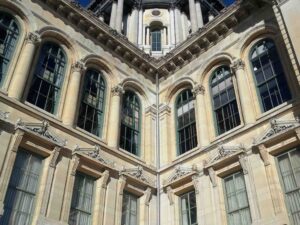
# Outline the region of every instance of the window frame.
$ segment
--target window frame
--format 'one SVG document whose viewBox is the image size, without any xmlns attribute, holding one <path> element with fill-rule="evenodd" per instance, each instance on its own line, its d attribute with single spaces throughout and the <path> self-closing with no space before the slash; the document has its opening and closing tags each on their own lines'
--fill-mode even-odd
<svg viewBox="0 0 300 225">
<path fill-rule="evenodd" d="M 139 225 L 140 224 L 139 217 L 140 211 L 139 207 L 140 203 L 140 198 L 136 195 L 135 195 L 128 191 L 124 190 L 122 201 L 122 205 L 121 218 L 121 224 L 123 225 L 123 215 L 124 213 L 123 209 L 124 197 L 125 195 L 129 196 L 130 201 L 133 197 L 136 202 L 136 225 Z M 131 219 L 130 221 L 132 213 L 131 206 L 131 200 L 129 204 L 130 205 L 130 209 L 128 213 L 129 215 L 129 221 L 130 223 Z M 127 224 L 125 224 L 124 222 L 124 225 L 128 225 Z M 126 216 L 128 216 L 127 214 L 126 212 Z M 128 224 L 129 225 L 131 224 Z"/>
<path fill-rule="evenodd" d="M 161 52 L 162 50 L 162 28 L 158 27 L 152 27 L 151 29 L 151 26 L 149 31 L 150 33 L 150 37 L 151 51 L 154 52 Z M 158 37 L 157 35 L 158 33 L 160 37 L 160 42 L 156 41 L 155 44 L 155 49 L 154 51 L 153 44 L 153 33 L 155 33 L 156 34 L 156 40 L 158 39 L 157 36 Z M 157 50 L 158 49 L 160 50 Z"/>
<path fill-rule="evenodd" d="M 183 213 L 182 202 L 182 198 L 187 195 L 188 197 L 188 209 L 186 210 L 189 216 L 189 221 L 187 221 L 188 225 L 198 225 L 199 222 L 197 216 L 197 204 L 196 192 L 193 188 L 193 190 L 188 191 L 184 193 L 179 196 L 180 215 L 180 225 L 183 225 Z M 192 224 L 191 221 L 191 209 L 190 198 L 190 194 L 191 194 L 194 193 L 195 201 L 195 207 L 194 207 L 196 210 L 195 209 L 196 215 L 196 223 Z"/>
</svg>

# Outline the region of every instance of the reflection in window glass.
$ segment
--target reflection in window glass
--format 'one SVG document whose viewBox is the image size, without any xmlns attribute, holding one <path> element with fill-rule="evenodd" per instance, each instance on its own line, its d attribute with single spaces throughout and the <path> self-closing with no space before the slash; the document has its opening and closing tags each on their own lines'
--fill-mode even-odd
<svg viewBox="0 0 300 225">
<path fill-rule="evenodd" d="M 181 217 L 182 225 L 197 225 L 197 209 L 196 200 L 195 191 L 192 191 L 185 194 L 180 197 L 181 205 Z"/>
<path fill-rule="evenodd" d="M 138 198 L 135 196 L 127 192 L 124 192 L 123 196 L 122 213 L 122 218 L 121 225 L 138 225 L 138 217 L 137 219 L 138 211 Z"/>
</svg>

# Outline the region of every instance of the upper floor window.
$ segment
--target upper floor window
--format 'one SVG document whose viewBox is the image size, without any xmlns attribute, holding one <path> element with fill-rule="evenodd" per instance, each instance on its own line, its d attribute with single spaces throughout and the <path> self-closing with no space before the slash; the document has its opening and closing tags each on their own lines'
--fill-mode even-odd
<svg viewBox="0 0 300 225">
<path fill-rule="evenodd" d="M 283 190 L 285 194 L 288 212 L 289 212 L 290 219 L 293 225 L 300 224 L 300 153 L 299 148 L 297 148 L 278 156 L 277 158 L 279 167 L 279 171 L 281 176 L 281 180 L 283 185 Z"/>
<path fill-rule="evenodd" d="M 122 219 L 121 224 L 124 225 L 138 225 L 138 197 L 127 192 L 124 192 L 123 196 L 122 213 Z"/>
<path fill-rule="evenodd" d="M 51 42 L 46 42 L 41 48 L 34 74 L 32 79 L 31 84 L 27 98 L 27 101 L 50 113 L 55 113 L 57 109 L 61 88 L 64 78 L 65 69 L 66 65 L 66 58 L 65 54 L 63 50 L 60 46 L 56 44 Z"/>
<path fill-rule="evenodd" d="M 78 122 L 78 126 L 91 133 L 98 136 L 101 136 L 101 131 L 102 131 L 104 111 L 105 91 L 106 86 L 103 77 L 102 73 L 98 71 L 93 69 L 89 69 L 85 74 L 85 78 L 82 99 L 79 112 Z"/>
<path fill-rule="evenodd" d="M 79 173 L 77 173 L 75 179 L 75 184 L 74 184 L 72 200 L 70 213 L 69 220 L 69 224 L 72 225 L 82 225 L 80 224 L 91 225 L 92 223 L 92 214 L 94 183 L 94 179 L 86 175 Z"/>
<path fill-rule="evenodd" d="M 123 94 L 122 108 L 121 123 L 120 144 L 120 148 L 121 148 L 135 155 L 139 154 L 140 132 L 140 102 L 138 97 L 134 92 L 130 91 L 126 91 L 124 95 Z"/>
<path fill-rule="evenodd" d="M 228 218 L 228 225 L 251 225 L 252 222 L 251 217 L 248 199 L 244 177 L 243 173 L 241 171 L 236 173 L 225 178 L 224 179 L 225 189 L 225 193 L 226 207 Z"/>
<path fill-rule="evenodd" d="M 256 83 L 257 90 L 259 94 L 260 98 L 260 102 L 264 112 L 265 112 L 277 106 L 286 101 L 291 99 L 291 95 L 289 89 L 283 69 L 279 56 L 277 52 L 276 47 L 273 41 L 269 39 L 264 39 L 256 44 L 253 49 L 251 53 L 251 61 Z"/>
<path fill-rule="evenodd" d="M 175 106 L 176 110 L 177 124 L 177 137 L 179 154 L 182 154 L 196 147 L 197 145 L 196 119 L 195 118 L 195 100 L 193 95 L 190 89 L 186 89 L 180 93 L 176 100 L 176 104 Z"/>
<path fill-rule="evenodd" d="M 191 191 L 191 192 L 186 193 L 180 197 L 181 213 L 181 225 L 197 225 L 197 208 L 195 191 Z"/>
<path fill-rule="evenodd" d="M 211 79 L 211 90 L 213 101 L 213 108 L 217 129 L 219 135 L 223 133 L 232 129 L 240 124 L 240 119 L 238 107 L 232 78 L 232 75 L 228 66 L 222 66 L 215 70 Z"/>
<path fill-rule="evenodd" d="M 37 193 L 40 173 L 42 164 L 42 158 L 40 157 L 20 149 L 18 149 L 17 156 L 13 168 L 4 202 L 4 213 L 0 220 L 0 224 L 3 225 L 11 224 L 18 225 L 27 225 L 31 224 L 31 220 L 33 215 L 34 209 L 35 198 Z"/>
<path fill-rule="evenodd" d="M 161 29 L 157 28 L 151 30 L 151 45 L 152 51 L 160 51 L 162 50 L 161 45 L 162 47 L 162 43 L 161 39 L 162 35 Z"/>
<path fill-rule="evenodd" d="M 19 35 L 19 29 L 17 21 L 11 16 L 10 15 L 3 12 L 0 12 L 0 87 L 2 86 L 6 76 L 10 61 L 11 61 L 13 53 L 14 53 Z"/>
</svg>

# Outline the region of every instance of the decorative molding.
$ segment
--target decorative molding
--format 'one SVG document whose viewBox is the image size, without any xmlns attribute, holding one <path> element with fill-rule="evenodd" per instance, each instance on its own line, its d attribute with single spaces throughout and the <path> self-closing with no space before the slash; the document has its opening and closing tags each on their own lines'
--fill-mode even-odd
<svg viewBox="0 0 300 225">
<path fill-rule="evenodd" d="M 164 104 L 161 104 L 159 107 L 159 112 L 160 114 L 167 113 L 171 113 L 171 109 L 168 105 Z"/>
<path fill-rule="evenodd" d="M 32 132 L 37 135 L 43 137 L 60 146 L 64 146 L 67 144 L 67 140 L 65 139 L 60 138 L 60 137 L 49 130 L 49 122 L 44 120 L 40 123 L 26 123 L 24 122 L 20 119 L 18 119 L 15 126 L 15 129 L 23 129 L 21 130 Z"/>
<path fill-rule="evenodd" d="M 169 186 L 167 188 L 167 195 L 171 206 L 172 205 L 174 204 L 174 193 L 173 189 Z"/>
<path fill-rule="evenodd" d="M 102 175 L 102 188 L 105 188 L 106 190 L 107 186 L 109 177 L 109 171 L 107 170 L 105 170 Z"/>
<path fill-rule="evenodd" d="M 23 133 L 25 132 L 21 130 L 17 130 L 14 135 L 14 141 L 13 145 L 11 149 L 11 151 L 16 152 L 17 152 L 20 144 L 23 138 L 25 133 Z"/>
<path fill-rule="evenodd" d="M 28 33 L 28 34 L 25 40 L 26 40 L 27 43 L 33 44 L 35 45 L 40 43 L 41 42 L 41 38 L 39 34 L 35 32 L 32 32 Z"/>
<path fill-rule="evenodd" d="M 192 90 L 192 92 L 195 97 L 199 94 L 204 95 L 205 93 L 205 89 L 203 85 L 199 85 L 199 84 L 195 86 Z"/>
<path fill-rule="evenodd" d="M 103 156 L 100 151 L 101 151 L 101 149 L 99 145 L 96 145 L 92 148 L 82 148 L 78 146 L 80 145 L 76 145 L 74 150 L 73 153 L 73 154 L 78 153 L 83 153 L 83 154 L 88 156 L 106 165 L 111 167 L 115 167 L 115 162 L 114 162 L 103 157 Z"/>
<path fill-rule="evenodd" d="M 74 155 L 71 163 L 73 163 L 71 171 L 71 175 L 74 176 L 76 175 L 76 172 L 80 162 L 80 158 L 79 157 L 75 155 L 75 157 Z"/>
<path fill-rule="evenodd" d="M 209 176 L 213 187 L 216 187 L 217 185 L 216 178 L 215 169 L 214 171 L 213 167 L 209 167 L 208 170 L 208 174 Z"/>
<path fill-rule="evenodd" d="M 174 171 L 168 178 L 164 183 L 167 184 L 169 184 L 177 180 L 178 180 L 183 177 L 190 174 L 197 173 L 197 174 L 201 172 L 200 171 L 195 164 L 191 166 L 183 166 L 179 165 L 175 167 Z"/>
<path fill-rule="evenodd" d="M 118 180 L 118 190 L 117 190 L 119 195 L 123 195 L 123 193 L 126 183 L 126 179 L 127 181 L 126 177 L 122 176 L 120 176 Z"/>
<path fill-rule="evenodd" d="M 0 120 L 7 120 L 9 116 L 9 112 L 4 112 L 0 110 Z"/>
<path fill-rule="evenodd" d="M 199 179 L 200 176 L 198 175 L 194 175 L 193 177 L 192 175 L 192 180 L 196 195 L 197 194 L 201 193 L 200 192 L 199 183 L 200 182 Z"/>
<path fill-rule="evenodd" d="M 71 68 L 72 72 L 77 72 L 82 73 L 85 69 L 85 64 L 81 61 L 75 61 L 77 62 L 73 63 Z"/>
<path fill-rule="evenodd" d="M 239 157 L 239 162 L 242 168 L 243 172 L 244 175 L 248 174 L 248 165 L 247 156 L 244 154 L 240 154 Z"/>
<path fill-rule="evenodd" d="M 150 200 L 152 195 L 151 188 L 148 187 L 145 191 L 144 193 L 145 197 L 145 205 L 149 206 Z"/>
<path fill-rule="evenodd" d="M 142 166 L 138 166 L 135 168 L 131 168 L 127 169 L 123 167 L 121 171 L 119 171 L 119 176 L 127 176 L 132 177 L 148 184 L 151 186 L 155 186 L 155 182 L 150 179 L 149 177 L 144 174 L 144 171 Z"/>
<path fill-rule="evenodd" d="M 231 68 L 235 71 L 240 70 L 244 70 L 245 66 L 245 64 L 243 60 L 242 59 L 238 59 L 236 60 L 235 60 L 231 66 Z"/>
<path fill-rule="evenodd" d="M 262 144 L 258 146 L 259 152 L 260 155 L 262 160 L 263 160 L 265 166 L 269 166 L 270 164 L 269 157 L 269 153 L 265 145 Z"/>
<path fill-rule="evenodd" d="M 111 89 L 112 95 L 115 96 L 120 96 L 125 93 L 125 92 L 122 86 L 121 85 L 117 85 Z"/>
<path fill-rule="evenodd" d="M 270 128 L 268 128 L 265 132 L 265 133 L 255 140 L 254 141 L 253 145 L 258 145 L 263 142 L 268 140 L 274 136 L 278 134 L 281 134 L 288 131 L 300 126 L 300 122 L 298 118 L 294 119 L 296 120 L 282 121 L 274 119 L 270 121 Z"/>
<path fill-rule="evenodd" d="M 53 151 L 51 160 L 49 166 L 55 168 L 57 163 L 57 160 L 59 156 L 61 149 L 61 147 L 56 146 Z"/>
</svg>

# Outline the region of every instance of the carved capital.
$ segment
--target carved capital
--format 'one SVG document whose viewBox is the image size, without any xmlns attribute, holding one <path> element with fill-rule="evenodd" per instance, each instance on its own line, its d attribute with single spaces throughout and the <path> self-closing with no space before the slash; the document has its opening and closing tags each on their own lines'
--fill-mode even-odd
<svg viewBox="0 0 300 225">
<path fill-rule="evenodd" d="M 39 34 L 35 32 L 32 32 L 28 33 L 28 34 L 26 38 L 26 42 L 28 43 L 35 44 L 33 45 L 38 44 L 41 42 L 41 38 Z"/>
<path fill-rule="evenodd" d="M 122 86 L 120 85 L 118 85 L 114 87 L 111 89 L 111 91 L 114 97 L 115 96 L 121 96 L 125 92 Z"/>
<path fill-rule="evenodd" d="M 239 59 L 238 59 L 236 60 L 235 60 L 231 66 L 232 69 L 234 69 L 232 70 L 236 72 L 238 70 L 244 70 L 245 66 L 245 64 L 243 60 Z"/>
<path fill-rule="evenodd" d="M 82 73 L 84 71 L 85 67 L 83 62 L 82 61 L 78 61 L 74 63 L 73 63 L 71 68 L 72 70 L 72 72 L 77 72 Z"/>
<path fill-rule="evenodd" d="M 192 92 L 195 97 L 199 94 L 204 95 L 205 93 L 205 89 L 203 85 L 196 85 L 192 90 Z"/>
</svg>

